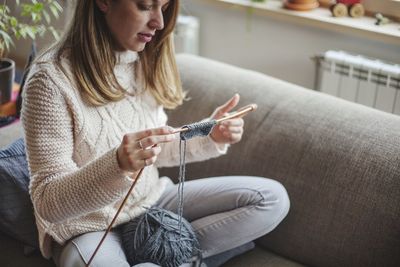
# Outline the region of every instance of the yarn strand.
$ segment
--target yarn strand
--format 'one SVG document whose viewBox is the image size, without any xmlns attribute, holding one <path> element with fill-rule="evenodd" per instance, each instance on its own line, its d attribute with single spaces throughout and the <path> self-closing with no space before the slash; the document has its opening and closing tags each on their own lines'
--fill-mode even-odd
<svg viewBox="0 0 400 267">
<path fill-rule="evenodd" d="M 182 219 L 183 215 L 184 195 L 184 191 L 183 191 L 185 179 L 186 167 L 186 140 L 181 138 L 179 144 L 179 153 L 180 157 L 179 170 L 179 174 L 178 195 L 178 207 L 177 211 L 179 218 L 179 232 L 181 238 L 182 236 Z"/>
</svg>

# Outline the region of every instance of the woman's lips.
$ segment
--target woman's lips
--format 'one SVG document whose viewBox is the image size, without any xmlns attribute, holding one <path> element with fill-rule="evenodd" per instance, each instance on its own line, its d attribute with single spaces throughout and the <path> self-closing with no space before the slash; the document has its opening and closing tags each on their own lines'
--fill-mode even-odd
<svg viewBox="0 0 400 267">
<path fill-rule="evenodd" d="M 153 36 L 152 34 L 140 33 L 138 33 L 138 37 L 139 41 L 147 43 L 148 42 L 150 42 Z"/>
</svg>

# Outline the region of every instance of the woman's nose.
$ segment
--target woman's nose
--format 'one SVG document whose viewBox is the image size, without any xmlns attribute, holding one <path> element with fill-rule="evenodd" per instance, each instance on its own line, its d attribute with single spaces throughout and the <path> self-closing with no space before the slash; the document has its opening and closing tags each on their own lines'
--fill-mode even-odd
<svg viewBox="0 0 400 267">
<path fill-rule="evenodd" d="M 152 17 L 149 23 L 149 26 L 153 29 L 160 30 L 164 28 L 164 21 L 163 14 L 161 9 L 160 9 L 155 12 L 154 12 Z"/>
</svg>

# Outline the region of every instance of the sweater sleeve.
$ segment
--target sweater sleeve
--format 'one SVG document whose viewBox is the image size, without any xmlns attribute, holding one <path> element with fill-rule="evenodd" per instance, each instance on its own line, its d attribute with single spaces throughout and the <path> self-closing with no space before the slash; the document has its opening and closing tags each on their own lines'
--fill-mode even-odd
<svg viewBox="0 0 400 267">
<path fill-rule="evenodd" d="M 57 86 L 46 72 L 40 71 L 32 76 L 25 88 L 22 113 L 22 121 L 25 133 L 27 154 L 31 177 L 29 190 L 35 211 L 44 219 L 50 222 L 59 222 L 84 215 L 99 209 L 118 200 L 129 187 L 129 180 L 119 168 L 116 156 L 116 148 L 111 149 L 96 159 L 79 168 L 73 159 L 74 143 L 74 117 L 73 112 Z"/>
</svg>

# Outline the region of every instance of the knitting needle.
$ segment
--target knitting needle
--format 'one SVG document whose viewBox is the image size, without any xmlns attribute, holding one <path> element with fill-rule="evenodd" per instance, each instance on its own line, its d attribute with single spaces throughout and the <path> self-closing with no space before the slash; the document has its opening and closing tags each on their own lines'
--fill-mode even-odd
<svg viewBox="0 0 400 267">
<path fill-rule="evenodd" d="M 216 123 L 218 124 L 226 120 L 230 119 L 244 116 L 248 114 L 248 113 L 257 109 L 257 105 L 255 104 L 250 104 L 241 108 L 235 112 L 233 112 L 229 114 L 228 115 L 218 119 L 216 119 Z M 172 133 L 176 133 L 185 132 L 189 130 L 189 128 L 180 128 L 178 129 L 174 129 L 176 130 Z"/>
<path fill-rule="evenodd" d="M 140 177 L 143 171 L 144 167 L 138 172 L 139 173 L 135 176 L 134 174 L 132 177 L 134 180 L 131 186 L 117 211 L 110 224 L 106 230 L 97 246 L 85 267 L 90 267 L 90 265 L 91 263 L 98 251 L 104 241 L 106 237 L 109 233 L 118 216 L 126 202 L 128 198 Z"/>
</svg>

